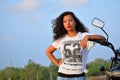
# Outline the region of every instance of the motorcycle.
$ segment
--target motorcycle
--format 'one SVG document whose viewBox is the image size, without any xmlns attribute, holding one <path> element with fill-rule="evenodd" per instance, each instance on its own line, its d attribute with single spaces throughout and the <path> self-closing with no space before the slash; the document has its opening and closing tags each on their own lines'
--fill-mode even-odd
<svg viewBox="0 0 120 80">
<path fill-rule="evenodd" d="M 107 38 L 107 39 L 103 41 L 99 40 L 94 40 L 94 42 L 98 43 L 103 46 L 109 47 L 113 52 L 114 53 L 114 57 L 111 58 L 110 67 L 111 68 L 107 69 L 102 65 L 100 68 L 100 71 L 104 71 L 106 74 L 106 80 L 120 80 L 120 47 L 119 49 L 115 49 L 114 45 L 110 42 L 108 40 L 109 36 L 105 30 L 103 28 L 105 24 L 103 21 L 97 18 L 94 18 L 92 21 L 92 25 L 95 26 L 100 29 L 106 34 Z"/>
</svg>

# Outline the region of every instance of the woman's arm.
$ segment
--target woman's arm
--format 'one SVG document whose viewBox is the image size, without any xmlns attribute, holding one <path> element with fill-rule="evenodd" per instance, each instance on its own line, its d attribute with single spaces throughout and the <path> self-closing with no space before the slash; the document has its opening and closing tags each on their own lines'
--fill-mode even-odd
<svg viewBox="0 0 120 80">
<path fill-rule="evenodd" d="M 59 62 L 55 57 L 53 54 L 53 52 L 57 49 L 55 48 L 51 45 L 51 47 L 50 45 L 46 51 L 46 54 L 53 64 L 54 63 L 58 68 L 59 66 Z"/>
<path fill-rule="evenodd" d="M 87 35 L 82 39 L 81 44 L 82 48 L 85 48 L 87 44 L 87 41 L 90 40 L 105 40 L 107 39 L 103 36 L 99 35 Z"/>
</svg>

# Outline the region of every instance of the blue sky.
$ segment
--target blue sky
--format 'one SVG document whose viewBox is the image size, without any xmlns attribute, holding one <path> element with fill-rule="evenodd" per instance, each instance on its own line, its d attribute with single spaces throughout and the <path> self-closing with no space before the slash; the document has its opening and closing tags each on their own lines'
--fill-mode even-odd
<svg viewBox="0 0 120 80">
<path fill-rule="evenodd" d="M 6 66 L 10 66 L 11 64 L 16 67 L 23 67 L 27 64 L 29 59 L 33 60 L 37 63 L 44 66 L 49 66 L 50 62 L 45 53 L 46 48 L 51 44 L 52 40 L 52 28 L 51 21 L 57 17 L 60 14 L 65 11 L 73 11 L 77 17 L 81 20 L 86 27 L 88 27 L 91 33 L 100 34 L 105 36 L 102 31 L 97 28 L 92 26 L 91 22 L 94 17 L 98 17 L 99 18 L 105 22 L 105 26 L 104 29 L 108 32 L 109 36 L 110 36 L 109 41 L 113 43 L 115 47 L 116 48 L 120 47 L 120 36 L 119 32 L 120 20 L 120 0 L 50 0 L 52 1 L 46 0 L 0 0 L 0 69 L 2 69 L 6 67 Z M 92 49 L 89 55 L 89 57 L 88 61 L 91 61 L 97 58 L 109 59 L 110 57 L 114 56 L 112 52 L 109 48 L 101 46 L 97 43 Z M 61 58 L 61 54 L 57 51 L 54 53 L 57 58 Z"/>
</svg>

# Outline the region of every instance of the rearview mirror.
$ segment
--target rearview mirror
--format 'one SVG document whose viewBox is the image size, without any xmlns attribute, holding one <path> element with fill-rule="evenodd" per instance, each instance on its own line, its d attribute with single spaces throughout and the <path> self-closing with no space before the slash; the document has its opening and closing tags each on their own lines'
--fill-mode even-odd
<svg viewBox="0 0 120 80">
<path fill-rule="evenodd" d="M 100 66 L 99 70 L 101 71 L 105 71 L 106 70 L 105 66 L 101 65 L 103 66 Z"/>
<path fill-rule="evenodd" d="M 107 42 L 109 37 L 109 36 L 103 28 L 105 24 L 103 21 L 97 18 L 94 18 L 92 21 L 92 25 L 97 27 L 101 29 L 107 36 Z"/>
<path fill-rule="evenodd" d="M 102 28 L 104 27 L 104 22 L 101 20 L 97 18 L 94 18 L 92 21 L 92 25 L 97 27 Z"/>
</svg>

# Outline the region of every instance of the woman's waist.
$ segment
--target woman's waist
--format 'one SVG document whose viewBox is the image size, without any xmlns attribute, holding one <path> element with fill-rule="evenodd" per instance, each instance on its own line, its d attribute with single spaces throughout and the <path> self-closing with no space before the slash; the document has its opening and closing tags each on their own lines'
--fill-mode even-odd
<svg viewBox="0 0 120 80">
<path fill-rule="evenodd" d="M 83 72 L 79 74 L 67 74 L 59 72 L 58 71 L 58 76 L 63 77 L 85 77 L 85 73 Z"/>
<path fill-rule="evenodd" d="M 81 64 L 75 64 L 65 63 L 65 62 L 61 64 L 59 68 L 72 69 L 83 69 L 83 65 Z"/>
<path fill-rule="evenodd" d="M 69 66 L 61 65 L 59 68 L 58 72 L 71 75 L 72 74 L 80 74 L 84 72 L 84 70 L 83 66 L 79 67 L 81 66 L 76 66 L 72 67 L 74 66 Z"/>
</svg>

